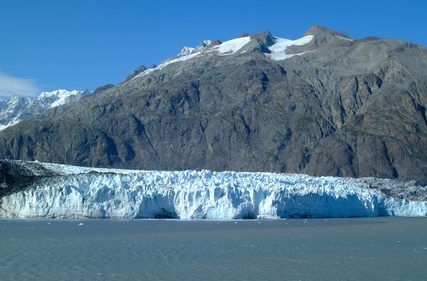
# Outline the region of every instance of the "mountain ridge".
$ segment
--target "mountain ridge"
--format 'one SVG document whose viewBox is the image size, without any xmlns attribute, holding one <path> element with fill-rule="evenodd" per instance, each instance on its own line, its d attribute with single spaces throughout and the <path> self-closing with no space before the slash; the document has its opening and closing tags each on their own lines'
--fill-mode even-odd
<svg viewBox="0 0 427 281">
<path fill-rule="evenodd" d="M 299 172 L 315 175 L 362 177 L 366 176 L 423 180 L 427 179 L 427 126 L 425 109 L 427 102 L 427 51 L 420 46 L 400 40 L 367 38 L 354 39 L 342 33 L 314 26 L 306 34 L 313 32 L 312 39 L 306 38 L 303 42 L 275 37 L 268 32 L 222 42 L 198 52 L 174 58 L 161 67 L 145 69 L 123 83 L 103 90 L 74 104 L 50 110 L 23 122 L 0 133 L 0 156 L 4 158 L 73 164 L 88 166 L 168 170 L 199 169 L 272 172 Z M 277 50 L 280 60 L 271 59 L 272 49 Z"/>
</svg>

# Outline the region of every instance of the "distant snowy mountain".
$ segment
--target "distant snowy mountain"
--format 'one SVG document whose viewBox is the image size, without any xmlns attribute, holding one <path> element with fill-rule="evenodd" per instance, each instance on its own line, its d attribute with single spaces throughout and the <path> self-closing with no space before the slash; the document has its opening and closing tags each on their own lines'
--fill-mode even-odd
<svg viewBox="0 0 427 281">
<path fill-rule="evenodd" d="M 10 126 L 12 126 L 20 122 L 24 118 L 37 114 L 47 109 L 59 106 L 65 104 L 77 101 L 83 96 L 89 94 L 91 91 L 79 91 L 75 90 L 69 91 L 62 89 L 52 91 L 50 92 L 42 92 L 38 97 L 22 97 L 18 96 L 7 99 L 0 100 L 0 131 Z"/>
</svg>

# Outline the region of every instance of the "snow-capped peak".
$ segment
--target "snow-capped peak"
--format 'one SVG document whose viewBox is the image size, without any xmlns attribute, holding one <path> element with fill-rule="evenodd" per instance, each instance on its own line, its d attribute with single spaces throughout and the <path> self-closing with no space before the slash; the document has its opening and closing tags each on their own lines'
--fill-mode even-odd
<svg viewBox="0 0 427 281">
<path fill-rule="evenodd" d="M 79 100 L 83 96 L 90 93 L 90 91 L 66 90 L 61 89 L 48 92 L 42 92 L 38 97 L 22 97 L 18 96 L 12 97 L 7 100 L 1 102 L 0 107 L 0 131 L 6 128 L 14 125 L 20 122 L 24 118 L 37 114 L 47 109 L 52 108 L 69 103 Z"/>
<path fill-rule="evenodd" d="M 60 89 L 56 90 L 48 92 L 43 92 L 37 97 L 39 98 L 57 96 L 65 96 L 76 95 L 83 92 L 84 91 L 73 90 L 69 91 L 64 89 Z"/>
<path fill-rule="evenodd" d="M 211 40 L 205 40 L 200 44 L 195 47 L 186 47 L 182 48 L 180 52 L 177 56 L 178 57 L 186 56 L 192 54 L 201 52 L 206 49 L 211 45 Z"/>
<path fill-rule="evenodd" d="M 42 102 L 49 103 L 51 109 L 52 108 L 67 103 L 68 100 L 73 98 L 84 93 L 84 91 L 72 90 L 70 91 L 63 89 L 53 91 L 49 92 L 43 92 L 39 95 L 37 99 Z"/>
</svg>

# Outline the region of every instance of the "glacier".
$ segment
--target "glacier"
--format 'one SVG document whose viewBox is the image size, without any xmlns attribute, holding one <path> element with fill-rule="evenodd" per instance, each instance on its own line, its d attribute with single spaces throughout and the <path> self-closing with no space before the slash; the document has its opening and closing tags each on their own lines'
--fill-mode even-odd
<svg viewBox="0 0 427 281">
<path fill-rule="evenodd" d="M 399 216 L 427 216 L 427 201 L 403 196 L 391 196 L 374 187 L 384 187 L 403 186 L 404 190 L 418 188 L 411 182 L 404 183 L 391 180 L 371 178 L 358 178 L 316 177 L 300 174 L 283 174 L 252 172 L 215 172 L 206 170 L 198 171 L 148 171 L 90 168 L 36 162 L 50 172 L 51 176 L 41 177 L 26 188 L 0 198 L 0 218 L 106 218 L 123 219 L 154 218 L 228 220 L 239 219 L 263 219 L 346 217 Z"/>
</svg>

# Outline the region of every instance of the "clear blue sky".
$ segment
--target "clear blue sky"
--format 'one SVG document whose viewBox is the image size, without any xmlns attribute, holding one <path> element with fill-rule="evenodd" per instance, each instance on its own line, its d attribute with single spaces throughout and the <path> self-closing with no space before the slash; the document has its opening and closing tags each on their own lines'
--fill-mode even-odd
<svg viewBox="0 0 427 281">
<path fill-rule="evenodd" d="M 107 83 L 120 83 L 128 73 L 142 64 L 149 66 L 176 54 L 184 46 L 194 46 L 204 39 L 217 39 L 225 40 L 239 36 L 243 32 L 253 33 L 268 30 L 275 35 L 291 39 L 300 37 L 312 24 L 318 24 L 341 31 L 357 38 L 372 36 L 404 39 L 427 47 L 427 1 L 394 1 L 390 0 L 366 1 L 357 0 L 351 1 L 305 1 L 301 0 L 283 1 L 252 0 L 238 1 L 170 1 L 52 0 L 37 1 L 33 0 L 0 0 L 0 97 L 9 87 L 25 92 L 62 88 L 71 89 L 93 89 Z"/>
</svg>

